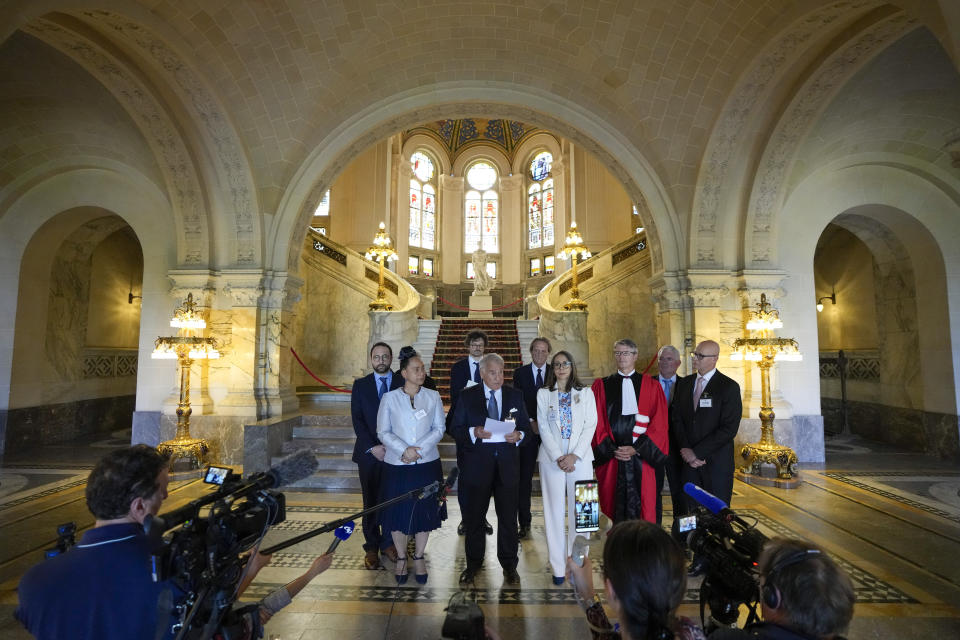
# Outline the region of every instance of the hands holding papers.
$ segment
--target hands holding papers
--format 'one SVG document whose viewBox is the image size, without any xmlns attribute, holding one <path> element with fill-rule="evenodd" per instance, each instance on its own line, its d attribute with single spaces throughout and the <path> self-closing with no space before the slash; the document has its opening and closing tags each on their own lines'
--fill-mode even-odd
<svg viewBox="0 0 960 640">
<path fill-rule="evenodd" d="M 517 430 L 515 421 L 501 421 L 487 418 L 483 426 L 478 426 L 473 429 L 473 433 L 475 440 L 486 440 L 491 443 L 508 442 L 506 443 L 517 444 L 522 438 L 522 432 Z"/>
</svg>

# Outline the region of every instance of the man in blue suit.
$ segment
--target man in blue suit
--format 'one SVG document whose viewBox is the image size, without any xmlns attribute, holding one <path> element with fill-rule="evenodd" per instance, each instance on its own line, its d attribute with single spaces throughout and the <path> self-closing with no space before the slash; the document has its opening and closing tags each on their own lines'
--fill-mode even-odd
<svg viewBox="0 0 960 640">
<path fill-rule="evenodd" d="M 485 550 L 484 518 L 492 495 L 498 519 L 497 556 L 502 567 L 505 585 L 518 585 L 520 579 L 516 568 L 518 563 L 517 510 L 520 469 L 520 449 L 530 428 L 522 394 L 511 387 L 503 385 L 503 358 L 492 353 L 484 356 L 479 367 L 482 383 L 464 390 L 460 396 L 452 422 L 452 431 L 462 458 L 459 492 L 467 497 L 467 508 L 464 514 L 466 567 L 460 576 L 460 583 L 471 583 L 482 566 Z M 502 421 L 514 420 L 514 430 L 506 434 L 503 442 L 490 442 L 494 433 L 484 428 L 488 417 Z"/>
<path fill-rule="evenodd" d="M 392 350 L 388 343 L 378 342 L 371 347 L 370 356 L 373 372 L 355 381 L 352 388 L 351 401 L 351 415 L 356 438 L 352 459 L 358 466 L 364 510 L 379 503 L 381 477 L 385 448 L 377 436 L 377 415 L 381 397 L 388 391 L 403 385 L 403 378 L 391 372 Z M 372 570 L 380 566 L 379 555 L 381 551 L 392 561 L 396 562 L 397 552 L 388 533 L 384 535 L 380 530 L 378 514 L 374 513 L 364 517 L 362 523 L 366 568 Z"/>
<path fill-rule="evenodd" d="M 537 423 L 537 392 L 543 386 L 551 367 L 546 361 L 552 349 L 549 340 L 543 337 L 537 337 L 530 344 L 532 363 L 516 368 L 512 374 L 513 386 L 522 392 L 527 413 L 530 419 L 531 430 L 520 453 L 520 475 L 518 517 L 518 538 L 523 539 L 529 538 L 532 519 L 531 508 L 532 481 L 540 446 L 539 427 Z"/>
<path fill-rule="evenodd" d="M 454 363 L 451 368 L 450 379 L 450 393 L 451 403 L 446 418 L 447 431 L 452 435 L 451 424 L 460 393 L 469 385 L 481 383 L 479 364 L 488 343 L 488 336 L 484 331 L 477 329 L 469 331 L 465 338 L 464 343 L 468 350 L 468 356 Z M 467 510 L 466 497 L 458 490 L 458 503 L 463 515 Z M 457 461 L 458 467 L 462 467 L 462 457 L 461 450 L 457 446 Z M 485 530 L 488 535 L 493 533 L 492 525 L 485 520 Z M 458 535 L 464 535 L 464 523 L 462 519 L 458 527 Z"/>
</svg>

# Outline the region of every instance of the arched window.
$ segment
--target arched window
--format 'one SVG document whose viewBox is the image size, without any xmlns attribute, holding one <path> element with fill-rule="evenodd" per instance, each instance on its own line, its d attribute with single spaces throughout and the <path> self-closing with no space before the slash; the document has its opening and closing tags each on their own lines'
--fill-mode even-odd
<svg viewBox="0 0 960 640">
<path fill-rule="evenodd" d="M 321 200 L 318 204 L 314 212 L 313 228 L 323 235 L 327 235 L 327 229 L 330 213 L 330 190 L 327 188 Z"/>
<path fill-rule="evenodd" d="M 496 169 L 489 163 L 481 161 L 472 165 L 466 172 L 466 182 L 470 188 L 465 195 L 465 234 L 464 251 L 469 254 L 480 248 L 489 253 L 499 253 L 499 195 L 497 189 L 498 177 Z"/>
<path fill-rule="evenodd" d="M 431 250 L 435 248 L 436 238 L 436 175 L 434 162 L 424 153 L 418 150 L 410 158 L 412 175 L 409 186 L 409 244 L 413 247 L 419 247 Z"/>
<path fill-rule="evenodd" d="M 528 189 L 528 249 L 534 249 L 553 246 L 554 240 L 554 182 L 550 175 L 552 156 L 549 152 L 544 151 L 536 155 L 529 166 L 529 176 L 532 181 Z"/>
</svg>

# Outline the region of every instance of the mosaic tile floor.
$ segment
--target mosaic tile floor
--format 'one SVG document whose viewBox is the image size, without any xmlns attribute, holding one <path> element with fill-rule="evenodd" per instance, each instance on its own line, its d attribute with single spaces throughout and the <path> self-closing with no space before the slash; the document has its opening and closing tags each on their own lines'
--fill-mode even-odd
<svg viewBox="0 0 960 640">
<path fill-rule="evenodd" d="M 960 637 L 960 468 L 928 458 L 899 454 L 857 439 L 829 452 L 826 466 L 803 469 L 804 483 L 797 490 L 787 491 L 736 483 L 733 507 L 768 535 L 799 535 L 824 546 L 850 575 L 859 598 L 850 639 Z M 339 547 L 332 568 L 313 581 L 288 608 L 276 615 L 267 626 L 267 637 L 285 640 L 375 638 L 439 638 L 448 599 L 459 591 L 455 580 L 464 564 L 462 541 L 454 531 L 460 515 L 455 498 L 450 498 L 450 519 L 431 538 L 427 548 L 429 584 L 396 586 L 391 565 L 377 571 L 363 570 L 360 532 Z M 7 459 L 0 471 L 0 638 L 28 638 L 10 615 L 16 603 L 16 585 L 20 575 L 54 542 L 56 524 L 73 520 L 81 529 L 93 523 L 83 504 L 83 478 L 103 449 L 100 442 L 73 447 L 71 456 L 56 451 L 36 454 L 33 459 Z M 488 538 L 486 569 L 479 575 L 475 595 L 487 617 L 506 638 L 563 640 L 590 637 L 569 585 L 554 586 L 550 579 L 539 498 L 534 498 L 533 539 L 522 544 L 520 565 L 521 587 L 505 587 L 495 553 L 495 538 Z M 266 546 L 360 510 L 359 494 L 287 493 L 287 520 L 267 534 Z M 323 534 L 278 553 L 245 594 L 245 600 L 256 600 L 300 574 L 331 542 L 331 534 Z M 193 477 L 179 477 L 173 484 L 164 510 L 173 509 L 208 490 Z M 681 611 L 685 616 L 699 616 L 699 579 L 691 581 Z M 592 557 L 600 556 L 599 538 L 592 541 Z M 665 523 L 670 523 L 669 499 L 665 499 Z M 493 508 L 488 518 L 496 525 Z"/>
</svg>

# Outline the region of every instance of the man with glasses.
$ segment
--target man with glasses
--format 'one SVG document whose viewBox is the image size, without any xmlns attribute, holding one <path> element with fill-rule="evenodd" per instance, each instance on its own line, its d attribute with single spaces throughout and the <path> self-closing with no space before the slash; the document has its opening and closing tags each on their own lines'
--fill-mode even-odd
<svg viewBox="0 0 960 640">
<path fill-rule="evenodd" d="M 719 344 L 711 339 L 699 343 L 694 353 L 696 372 L 679 380 L 671 416 L 671 438 L 678 448 L 681 487 L 687 482 L 692 482 L 729 504 L 732 494 L 734 467 L 734 439 L 738 431 L 742 412 L 742 402 L 739 384 L 716 369 L 720 351 Z M 679 494 L 681 499 L 674 503 L 674 520 L 691 512 L 691 506 L 681 492 L 673 493 L 675 502 Z"/>
<path fill-rule="evenodd" d="M 377 342 L 371 348 L 370 359 L 373 372 L 354 381 L 351 395 L 351 415 L 356 438 L 352 459 L 358 466 L 364 510 L 374 506 L 379 502 L 381 477 L 386 449 L 377 436 L 377 415 L 382 396 L 387 392 L 403 385 L 403 378 L 391 372 L 392 348 L 384 342 Z M 380 528 L 377 513 L 363 518 L 362 526 L 364 538 L 365 567 L 370 570 L 380 568 L 380 551 L 395 563 L 397 559 L 397 552 L 388 533 L 384 535 Z"/>
<path fill-rule="evenodd" d="M 615 523 L 631 519 L 642 519 L 652 522 L 657 522 L 656 495 L 656 469 L 666 462 L 668 450 L 668 410 L 662 389 L 656 381 L 635 371 L 638 349 L 633 340 L 621 339 L 614 344 L 614 355 L 618 369 L 614 374 L 595 381 L 592 387 L 596 400 L 598 422 L 593 441 L 594 465 L 599 487 L 600 510 Z"/>
</svg>

